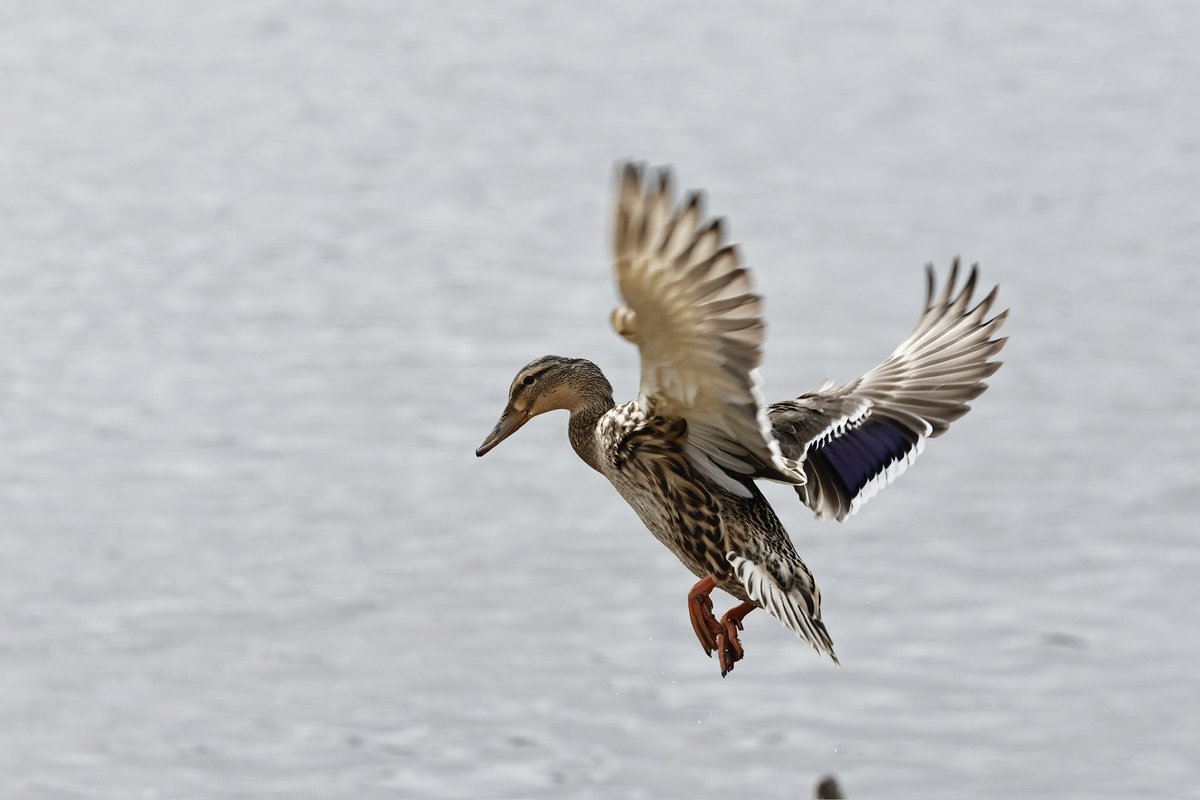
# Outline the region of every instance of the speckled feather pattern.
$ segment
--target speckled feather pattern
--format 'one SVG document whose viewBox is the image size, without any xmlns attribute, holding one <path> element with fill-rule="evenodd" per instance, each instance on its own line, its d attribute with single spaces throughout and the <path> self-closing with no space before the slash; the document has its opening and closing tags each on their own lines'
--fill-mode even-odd
<svg viewBox="0 0 1200 800">
<path fill-rule="evenodd" d="M 596 449 L 601 455 L 598 467 L 656 537 L 697 577 L 713 575 L 722 589 L 742 601 L 753 601 L 767 608 L 820 651 L 826 652 L 836 661 L 831 640 L 821 620 L 819 587 L 801 559 L 773 509 L 751 481 L 745 481 L 750 498 L 735 495 L 697 472 L 684 455 L 688 425 L 682 417 L 647 416 L 635 401 L 612 408 L 599 419 L 595 429 Z"/>
</svg>

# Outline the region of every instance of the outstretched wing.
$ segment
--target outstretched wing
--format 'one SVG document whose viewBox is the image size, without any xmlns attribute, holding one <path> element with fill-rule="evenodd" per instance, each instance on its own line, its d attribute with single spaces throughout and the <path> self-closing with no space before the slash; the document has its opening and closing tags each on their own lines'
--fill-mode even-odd
<svg viewBox="0 0 1200 800">
<path fill-rule="evenodd" d="M 689 426 L 685 454 L 698 470 L 738 496 L 750 496 L 741 481 L 756 476 L 800 484 L 805 476 L 785 463 L 772 435 L 759 390 L 757 373 L 764 336 L 761 298 L 753 293 L 749 272 L 742 266 L 737 248 L 726 244 L 721 219 L 704 220 L 700 194 L 691 194 L 682 207 L 675 207 L 668 170 L 661 170 L 645 179 L 641 165 L 627 163 L 622 170 L 614 227 L 614 255 L 617 280 L 625 305 L 613 311 L 612 322 L 618 333 L 638 345 L 641 358 L 640 406 L 647 414 L 683 417 Z"/>
<path fill-rule="evenodd" d="M 927 267 L 928 285 L 924 310 L 912 334 L 883 363 L 855 381 L 839 387 L 830 386 L 769 407 L 771 426 L 785 457 L 803 462 L 807 483 L 796 488 L 802 500 L 821 519 L 843 520 L 898 476 L 922 452 L 927 439 L 940 435 L 970 408 L 967 403 L 987 390 L 983 380 L 1000 368 L 1001 362 L 990 361 L 1007 340 L 991 338 L 1007 316 L 1007 310 L 985 321 L 996 297 L 998 286 L 974 307 L 970 307 L 979 272 L 976 264 L 957 296 L 954 292 L 960 265 L 956 258 L 942 294 L 934 300 L 935 278 L 932 266 Z"/>
</svg>

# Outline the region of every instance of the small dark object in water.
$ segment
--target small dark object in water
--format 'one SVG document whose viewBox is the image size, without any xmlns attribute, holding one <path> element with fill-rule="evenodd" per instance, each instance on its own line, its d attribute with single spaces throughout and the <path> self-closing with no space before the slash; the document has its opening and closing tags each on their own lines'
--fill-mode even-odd
<svg viewBox="0 0 1200 800">
<path fill-rule="evenodd" d="M 816 788 L 815 798 L 818 800 L 842 800 L 844 796 L 836 779 L 831 774 L 821 779 Z"/>
</svg>

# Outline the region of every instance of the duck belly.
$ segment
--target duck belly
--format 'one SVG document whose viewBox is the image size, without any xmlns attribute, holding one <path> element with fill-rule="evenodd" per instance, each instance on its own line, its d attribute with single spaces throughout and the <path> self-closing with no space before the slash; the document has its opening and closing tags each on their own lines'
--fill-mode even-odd
<svg viewBox="0 0 1200 800">
<path fill-rule="evenodd" d="M 720 587 L 741 600 L 747 599 L 744 589 L 734 578 L 731 566 L 726 556 L 728 552 L 720 493 L 699 479 L 676 474 L 668 479 L 653 461 L 627 464 L 625 469 L 606 474 L 610 481 L 654 536 L 673 553 L 698 579 L 711 575 L 717 578 Z"/>
</svg>

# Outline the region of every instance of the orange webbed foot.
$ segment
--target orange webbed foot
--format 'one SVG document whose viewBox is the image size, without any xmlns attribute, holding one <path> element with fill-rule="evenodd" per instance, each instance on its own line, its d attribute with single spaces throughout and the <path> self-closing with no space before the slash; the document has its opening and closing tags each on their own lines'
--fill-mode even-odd
<svg viewBox="0 0 1200 800">
<path fill-rule="evenodd" d="M 744 649 L 737 634 L 743 629 L 742 619 L 758 606 L 751 602 L 744 602 L 730 610 L 718 621 L 713 612 L 713 605 L 710 594 L 717 585 L 716 576 L 709 575 L 695 584 L 688 594 L 689 617 L 696 635 L 707 655 L 712 656 L 713 652 L 717 653 L 723 677 L 732 671 L 734 664 L 744 657 Z"/>
<path fill-rule="evenodd" d="M 707 655 L 711 656 L 714 650 L 718 650 L 718 637 L 723 633 L 723 629 L 713 613 L 713 604 L 709 594 L 716 585 L 714 578 L 709 576 L 697 583 L 689 593 L 688 600 L 689 616 L 695 633 Z"/>
<path fill-rule="evenodd" d="M 718 656 L 723 677 L 733 670 L 735 663 L 743 658 L 745 653 L 738 634 L 743 628 L 742 619 L 758 606 L 752 603 L 746 602 L 729 610 L 721 619 L 719 624 L 721 631 L 718 635 L 716 640 Z"/>
</svg>

